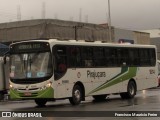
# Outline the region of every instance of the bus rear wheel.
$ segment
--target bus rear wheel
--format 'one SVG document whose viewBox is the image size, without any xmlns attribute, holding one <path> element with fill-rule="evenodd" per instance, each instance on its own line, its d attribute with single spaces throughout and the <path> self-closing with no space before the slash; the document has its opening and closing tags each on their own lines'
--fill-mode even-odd
<svg viewBox="0 0 160 120">
<path fill-rule="evenodd" d="M 95 101 L 102 101 L 106 99 L 107 95 L 94 95 L 93 97 Z"/>
<path fill-rule="evenodd" d="M 70 103 L 73 105 L 77 105 L 81 103 L 82 97 L 82 90 L 80 86 L 79 85 L 75 85 L 73 88 L 72 93 L 72 97 L 69 98 Z"/>
<path fill-rule="evenodd" d="M 134 98 L 134 97 L 136 94 L 137 88 L 136 90 L 136 85 L 134 81 L 130 81 L 128 84 L 127 91 L 126 93 L 120 93 L 121 98 L 124 99 L 129 99 Z"/>
<path fill-rule="evenodd" d="M 35 99 L 35 103 L 40 107 L 46 106 L 45 105 L 47 102 L 47 100 L 45 99 Z"/>
</svg>

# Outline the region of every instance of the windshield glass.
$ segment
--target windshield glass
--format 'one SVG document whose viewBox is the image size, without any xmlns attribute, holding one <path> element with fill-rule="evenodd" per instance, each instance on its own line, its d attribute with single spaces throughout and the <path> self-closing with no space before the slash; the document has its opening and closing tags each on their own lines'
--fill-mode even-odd
<svg viewBox="0 0 160 120">
<path fill-rule="evenodd" d="M 41 53 L 32 53 L 16 54 L 12 54 L 10 58 L 10 78 L 13 79 L 17 79 L 34 78 L 40 78 L 44 77 L 51 76 L 53 71 L 52 72 L 52 68 L 53 70 L 52 65 L 50 52 L 45 52 Z"/>
</svg>

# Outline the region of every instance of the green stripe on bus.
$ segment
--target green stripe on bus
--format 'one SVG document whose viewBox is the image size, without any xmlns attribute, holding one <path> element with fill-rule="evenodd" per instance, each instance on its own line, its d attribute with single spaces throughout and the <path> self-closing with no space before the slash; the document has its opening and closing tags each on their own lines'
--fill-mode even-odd
<svg viewBox="0 0 160 120">
<path fill-rule="evenodd" d="M 88 93 L 91 94 L 104 89 L 108 87 L 112 86 L 119 83 L 132 78 L 136 76 L 137 68 L 138 67 L 122 67 L 121 72 L 114 77 L 109 80 L 108 80 L 104 83 L 95 89 Z"/>
</svg>

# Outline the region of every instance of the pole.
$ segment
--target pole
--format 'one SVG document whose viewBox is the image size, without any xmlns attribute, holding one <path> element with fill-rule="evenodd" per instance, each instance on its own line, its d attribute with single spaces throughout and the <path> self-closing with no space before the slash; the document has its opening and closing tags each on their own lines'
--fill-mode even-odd
<svg viewBox="0 0 160 120">
<path fill-rule="evenodd" d="M 108 0 L 108 20 L 109 32 L 109 42 L 112 42 L 112 37 L 111 24 L 111 20 L 110 7 L 110 0 Z"/>
</svg>

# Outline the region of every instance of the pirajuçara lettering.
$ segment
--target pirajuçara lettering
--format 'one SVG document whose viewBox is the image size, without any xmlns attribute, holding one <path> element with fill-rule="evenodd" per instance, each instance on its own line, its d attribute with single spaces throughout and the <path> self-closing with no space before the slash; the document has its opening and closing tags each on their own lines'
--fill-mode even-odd
<svg viewBox="0 0 160 120">
<path fill-rule="evenodd" d="M 96 78 L 100 79 L 98 78 L 106 77 L 106 73 L 104 72 L 96 72 L 95 70 L 93 71 L 87 70 L 87 79 L 88 77 L 96 79 Z"/>
</svg>

